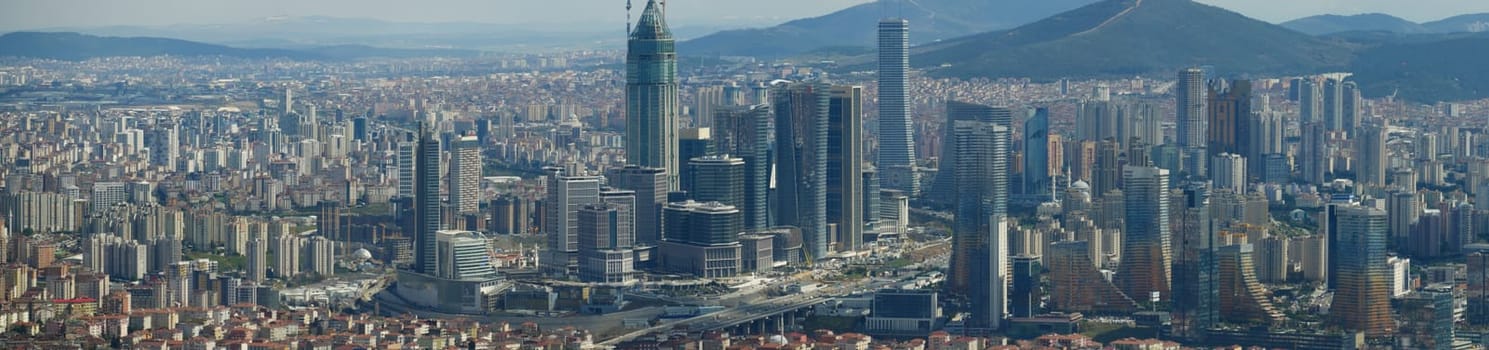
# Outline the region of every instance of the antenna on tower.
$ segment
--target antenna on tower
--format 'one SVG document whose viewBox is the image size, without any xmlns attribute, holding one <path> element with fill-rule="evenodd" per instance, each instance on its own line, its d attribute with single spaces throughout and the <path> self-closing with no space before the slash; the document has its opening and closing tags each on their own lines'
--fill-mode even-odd
<svg viewBox="0 0 1489 350">
<path fill-rule="evenodd" d="M 626 35 L 629 36 L 631 32 L 631 22 L 630 11 L 632 7 L 631 0 L 626 0 Z"/>
</svg>

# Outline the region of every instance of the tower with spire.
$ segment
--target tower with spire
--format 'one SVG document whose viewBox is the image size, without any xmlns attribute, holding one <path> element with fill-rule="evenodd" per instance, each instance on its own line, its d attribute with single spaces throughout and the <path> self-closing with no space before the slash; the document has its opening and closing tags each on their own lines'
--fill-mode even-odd
<svg viewBox="0 0 1489 350">
<path fill-rule="evenodd" d="M 629 36 L 626 65 L 626 123 L 625 144 L 627 165 L 666 169 L 669 190 L 677 190 L 679 169 L 677 123 L 679 108 L 677 65 L 674 36 L 666 24 L 662 7 L 657 0 L 649 0 Z"/>
</svg>

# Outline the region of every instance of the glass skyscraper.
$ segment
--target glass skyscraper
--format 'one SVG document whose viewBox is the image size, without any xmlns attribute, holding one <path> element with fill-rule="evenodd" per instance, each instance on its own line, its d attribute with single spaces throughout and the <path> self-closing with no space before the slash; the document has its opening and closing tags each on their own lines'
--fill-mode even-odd
<svg viewBox="0 0 1489 350">
<path fill-rule="evenodd" d="M 626 124 L 625 143 L 627 164 L 666 169 L 669 189 L 676 190 L 679 185 L 678 129 L 679 99 L 674 36 L 667 25 L 657 0 L 649 0 L 629 39 L 626 63 Z"/>
<path fill-rule="evenodd" d="M 744 228 L 749 231 L 762 230 L 768 227 L 767 201 L 771 166 L 768 158 L 771 110 L 769 106 L 763 104 L 751 106 L 727 106 L 716 110 L 714 119 L 716 150 L 720 153 L 742 158 L 745 162 L 745 199 L 743 205 L 738 205 L 744 215 Z"/>
<path fill-rule="evenodd" d="M 794 226 L 802 229 L 805 250 L 812 259 L 824 259 L 828 253 L 828 244 L 826 214 L 826 195 L 827 175 L 829 88 L 826 84 L 814 83 L 785 83 L 775 87 L 771 98 L 776 116 L 775 150 L 776 162 L 776 184 L 777 200 L 773 208 L 778 226 Z"/>
<path fill-rule="evenodd" d="M 839 246 L 845 251 L 857 251 L 863 248 L 863 194 L 862 113 L 862 86 L 835 86 L 831 91 L 829 115 L 827 181 L 826 216 L 829 223 L 836 224 Z"/>
<path fill-rule="evenodd" d="M 436 250 L 437 240 L 437 233 L 442 227 L 442 216 L 440 200 L 440 161 L 441 157 L 440 142 L 430 131 L 421 124 L 415 152 L 414 179 L 414 207 L 415 222 L 414 233 L 416 242 L 415 253 L 415 271 L 426 274 L 434 274 L 437 270 L 438 259 Z"/>
<path fill-rule="evenodd" d="M 879 135 L 878 164 L 885 188 L 900 190 L 914 195 L 919 193 L 919 177 L 914 168 L 916 155 L 913 139 L 913 127 L 909 111 L 907 86 L 909 65 L 909 25 L 906 19 L 885 19 L 879 22 L 878 30 L 879 60 Z"/>
</svg>

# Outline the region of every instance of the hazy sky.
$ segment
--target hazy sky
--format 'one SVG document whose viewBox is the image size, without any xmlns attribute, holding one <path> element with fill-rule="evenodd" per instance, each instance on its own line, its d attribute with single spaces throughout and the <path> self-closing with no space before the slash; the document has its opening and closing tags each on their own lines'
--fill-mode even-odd
<svg viewBox="0 0 1489 350">
<path fill-rule="evenodd" d="M 585 23 L 624 22 L 624 0 L 86 0 L 0 0 L 0 30 L 115 25 L 141 25 L 234 23 L 274 16 L 320 15 L 420 22 L 465 21 L 500 23 Z M 1465 13 L 1489 12 L 1489 1 L 1481 0 L 1199 0 L 1267 21 L 1277 22 L 1320 13 L 1348 14 L 1382 12 L 1417 21 L 1428 21 Z M 819 15 L 869 0 L 672 0 L 668 18 L 681 25 L 704 23 L 771 23 L 789 19 Z M 646 0 L 634 0 L 637 13 Z M 1037 0 L 986 0 L 991 1 L 1041 1 Z"/>
</svg>

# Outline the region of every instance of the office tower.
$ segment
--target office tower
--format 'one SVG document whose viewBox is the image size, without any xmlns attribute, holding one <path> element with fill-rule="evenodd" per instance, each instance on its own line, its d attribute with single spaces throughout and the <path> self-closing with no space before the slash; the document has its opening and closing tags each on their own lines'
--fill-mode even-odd
<svg viewBox="0 0 1489 350">
<path fill-rule="evenodd" d="M 946 102 L 946 123 L 944 127 L 944 136 L 942 140 L 942 154 L 939 164 L 940 171 L 936 174 L 930 198 L 946 201 L 950 201 L 956 194 L 956 181 L 954 175 L 958 160 L 958 155 L 955 151 L 956 130 L 955 126 L 957 121 L 976 121 L 1000 125 L 1011 128 L 1012 114 L 1010 110 L 1006 108 L 988 106 L 951 100 Z"/>
<path fill-rule="evenodd" d="M 679 189 L 678 121 L 679 103 L 675 40 L 665 21 L 663 12 L 656 0 L 649 0 L 628 40 L 626 67 L 626 124 L 625 143 L 627 164 L 665 169 L 668 177 L 668 191 Z"/>
<path fill-rule="evenodd" d="M 1214 156 L 1210 165 L 1210 178 L 1214 183 L 1215 190 L 1228 190 L 1234 193 L 1246 193 L 1247 178 L 1247 159 L 1237 154 L 1227 153 L 1222 153 Z"/>
<path fill-rule="evenodd" d="M 588 282 L 617 283 L 627 283 L 634 280 L 634 254 L 631 249 L 634 245 L 634 232 L 630 223 L 626 218 L 630 209 L 622 205 L 607 203 L 587 204 L 579 210 L 578 216 L 579 246 L 581 261 L 579 276 L 580 280 Z"/>
<path fill-rule="evenodd" d="M 1310 77 L 1305 77 L 1296 81 L 1302 84 L 1298 86 L 1299 92 L 1299 124 L 1306 124 L 1316 122 L 1320 123 L 1321 127 L 1324 126 L 1326 122 L 1323 117 L 1323 106 L 1322 91 L 1320 87 L 1314 79 Z"/>
<path fill-rule="evenodd" d="M 958 154 L 954 174 L 956 186 L 953 250 L 951 279 L 947 285 L 953 294 L 963 295 L 972 301 L 973 315 L 976 324 L 982 327 L 998 328 L 1005 313 L 1008 264 L 1008 250 L 1007 203 L 1008 199 L 1007 170 L 1010 136 L 1008 127 L 988 122 L 963 120 L 955 122 L 954 152 Z"/>
<path fill-rule="evenodd" d="M 443 228 L 440 198 L 440 144 L 431 131 L 420 125 L 420 136 L 417 142 L 415 168 L 413 180 L 415 185 L 414 212 L 415 217 L 412 231 L 415 239 L 415 271 L 425 274 L 433 274 L 437 268 L 436 245 L 436 232 Z"/>
<path fill-rule="evenodd" d="M 474 134 L 467 134 L 454 139 L 450 161 L 449 177 L 450 181 L 449 189 L 452 205 L 458 214 L 471 214 L 479 211 L 483 165 L 481 158 L 480 142 Z"/>
<path fill-rule="evenodd" d="M 840 251 L 856 252 L 863 249 L 863 189 L 863 165 L 862 86 L 836 86 L 830 91 L 828 129 L 826 221 L 836 225 Z M 727 203 L 738 207 L 743 203 Z"/>
<path fill-rule="evenodd" d="M 1040 277 L 1043 270 L 1040 256 L 1034 255 L 1020 255 L 1012 258 L 1012 265 L 1010 297 L 1010 317 L 1015 318 L 1031 317 L 1042 313 L 1042 298 L 1043 294 Z"/>
<path fill-rule="evenodd" d="M 1283 314 L 1271 303 L 1269 291 L 1259 281 L 1256 275 L 1252 257 L 1253 244 L 1238 244 L 1221 247 L 1217 250 L 1218 308 L 1218 315 L 1222 321 L 1235 324 L 1262 324 L 1271 325 L 1280 324 L 1284 319 Z"/>
<path fill-rule="evenodd" d="M 1389 335 L 1394 327 L 1391 308 L 1391 270 L 1387 264 L 1387 214 L 1379 209 L 1350 205 L 1333 205 L 1329 207 L 1333 213 L 1328 232 L 1332 241 L 1329 254 L 1332 261 L 1330 280 L 1336 292 L 1329 313 L 1335 324 L 1347 330 L 1363 332 L 1372 337 Z"/>
<path fill-rule="evenodd" d="M 916 159 L 913 137 L 913 126 L 910 114 L 908 85 L 909 57 L 909 25 L 906 19 L 884 19 L 878 23 L 879 66 L 878 73 L 879 123 L 878 132 L 879 146 L 877 163 L 884 178 L 883 187 L 903 191 L 913 197 L 919 193 L 919 174 L 915 171 Z"/>
<path fill-rule="evenodd" d="M 635 240 L 637 245 L 654 246 L 663 238 L 662 225 L 662 212 L 667 200 L 667 181 L 665 169 L 655 168 L 646 168 L 634 166 L 627 166 L 623 168 L 610 170 L 607 174 L 608 183 L 612 186 L 623 189 L 634 191 L 636 196 L 636 204 L 634 208 L 635 222 Z"/>
<path fill-rule="evenodd" d="M 1033 115 L 1024 122 L 1023 138 L 1024 144 L 1023 188 L 1025 194 L 1039 194 L 1048 193 L 1051 189 L 1052 176 L 1056 173 L 1051 171 L 1051 155 L 1060 150 L 1051 146 L 1051 136 L 1049 132 L 1049 108 L 1041 107 L 1036 109 Z"/>
<path fill-rule="evenodd" d="M 773 207 L 777 226 L 794 226 L 802 229 L 806 250 L 813 259 L 826 259 L 828 251 L 828 237 L 826 217 L 826 203 L 829 93 L 827 85 L 815 83 L 789 83 L 777 85 L 771 99 L 776 117 L 775 131 L 776 181 L 777 204 Z"/>
<path fill-rule="evenodd" d="M 574 174 L 559 168 L 549 168 L 547 192 L 544 202 L 544 212 L 543 231 L 548 237 L 548 255 L 541 260 L 545 274 L 556 276 L 568 276 L 577 274 L 579 260 L 578 229 L 577 225 L 578 213 L 583 206 L 601 202 L 599 177 Z"/>
<path fill-rule="evenodd" d="M 1155 294 L 1162 300 L 1168 300 L 1170 296 L 1171 267 L 1170 202 L 1168 191 L 1169 171 L 1161 168 L 1128 166 L 1124 170 L 1125 187 L 1123 195 L 1125 211 L 1121 260 L 1115 280 L 1126 295 L 1148 298 Z"/>
<path fill-rule="evenodd" d="M 678 152 L 679 161 L 678 177 L 679 185 L 678 190 L 688 193 L 693 191 L 691 182 L 693 177 L 689 163 L 693 159 L 715 154 L 711 137 L 711 130 L 707 128 L 688 128 L 679 131 Z"/>
<path fill-rule="evenodd" d="M 472 280 L 479 281 L 490 280 L 496 277 L 495 268 L 491 265 L 488 250 L 488 240 L 478 232 L 468 231 L 443 230 L 437 232 L 437 241 L 438 269 L 434 275 L 441 278 L 455 280 Z"/>
<path fill-rule="evenodd" d="M 1377 123 L 1369 123 L 1361 125 L 1359 129 L 1355 130 L 1356 178 L 1361 184 L 1386 185 L 1386 168 L 1390 166 L 1388 159 L 1389 150 L 1387 145 L 1388 121 L 1382 119 Z"/>
<path fill-rule="evenodd" d="M 1251 82 L 1246 80 L 1234 80 L 1227 86 L 1220 81 L 1213 82 L 1208 89 L 1209 93 L 1207 105 L 1208 125 L 1207 131 L 1209 156 L 1226 153 L 1250 155 L 1252 145 L 1250 133 L 1256 132 L 1249 128 L 1250 121 L 1253 117 L 1251 106 Z"/>
<path fill-rule="evenodd" d="M 1362 121 L 1363 116 L 1361 113 L 1363 106 L 1361 92 L 1356 82 L 1352 81 L 1346 81 L 1341 84 L 1341 108 L 1342 130 L 1356 130 Z"/>
<path fill-rule="evenodd" d="M 1214 224 L 1211 220 L 1209 190 L 1204 183 L 1194 183 L 1184 188 L 1177 219 L 1177 232 L 1174 241 L 1174 256 L 1172 266 L 1172 332 L 1180 338 L 1196 339 L 1202 337 L 1204 331 L 1217 323 L 1219 319 L 1218 292 L 1215 249 L 1218 245 Z M 1138 192 L 1140 188 L 1130 188 L 1130 192 Z M 1124 255 L 1123 266 L 1128 263 Z M 1136 238 L 1129 234 L 1129 240 Z"/>
<path fill-rule="evenodd" d="M 770 161 L 768 157 L 771 111 L 769 105 L 759 105 L 722 107 L 715 112 L 715 139 L 717 152 L 741 158 L 745 161 L 745 202 L 738 207 L 743 211 L 746 231 L 764 230 L 768 225 L 767 201 L 770 181 Z"/>
<path fill-rule="evenodd" d="M 397 160 L 398 196 L 400 197 L 413 198 L 415 191 L 415 175 L 417 146 L 417 142 L 399 142 L 397 145 L 396 162 Z"/>
<path fill-rule="evenodd" d="M 741 263 L 741 248 L 740 239 L 742 215 L 736 208 L 715 202 L 705 203 L 689 201 L 670 203 L 664 212 L 666 231 L 684 233 L 667 237 L 658 250 L 661 255 L 659 264 L 663 270 L 691 274 L 703 278 L 731 277 L 738 274 Z"/>
<path fill-rule="evenodd" d="M 1353 131 L 1344 129 L 1343 108 L 1343 90 L 1340 81 L 1332 78 L 1325 78 L 1322 88 L 1322 116 L 1327 130 L 1334 131 L 1342 130 L 1347 131 Z"/>
<path fill-rule="evenodd" d="M 1303 123 L 1300 131 L 1301 142 L 1296 160 L 1301 172 L 1301 179 L 1304 183 L 1317 185 L 1323 183 L 1327 180 L 1325 176 L 1327 164 L 1327 148 L 1326 131 L 1323 124 L 1319 122 Z"/>
<path fill-rule="evenodd" d="M 267 243 L 261 239 L 252 239 L 247 242 L 246 249 L 246 262 L 245 267 L 246 271 L 245 278 L 257 282 L 263 282 L 267 279 L 266 275 L 266 271 L 268 264 L 266 260 L 266 255 L 268 248 Z"/>
<path fill-rule="evenodd" d="M 1131 312 L 1137 309 L 1137 303 L 1121 291 L 1093 265 L 1088 241 L 1064 241 L 1050 244 L 1046 261 L 1050 276 L 1050 309 L 1066 312 Z"/>
<path fill-rule="evenodd" d="M 1205 85 L 1205 72 L 1198 68 L 1189 68 L 1179 72 L 1178 78 L 1175 89 L 1176 99 L 1176 122 L 1177 126 L 1176 139 L 1181 148 L 1197 148 L 1206 147 L 1206 130 Z"/>
<path fill-rule="evenodd" d="M 1121 149 L 1119 143 L 1113 139 L 1106 139 L 1097 143 L 1092 185 L 1093 194 L 1102 195 L 1114 190 L 1120 190 L 1122 178 Z"/>
<path fill-rule="evenodd" d="M 744 160 L 726 155 L 706 156 L 690 159 L 688 166 L 691 179 L 684 182 L 692 184 L 688 196 L 694 200 L 702 202 L 719 202 L 730 206 L 742 207 L 745 203 L 745 179 L 746 165 Z"/>
<path fill-rule="evenodd" d="M 1395 348 L 1447 350 L 1463 347 L 1467 347 L 1469 343 L 1465 341 L 1460 344 L 1455 344 L 1456 324 L 1455 296 L 1452 286 L 1439 284 L 1427 286 L 1424 290 L 1413 292 L 1398 299 L 1400 316 L 1398 317 L 1400 328 L 1395 335 Z"/>
</svg>

